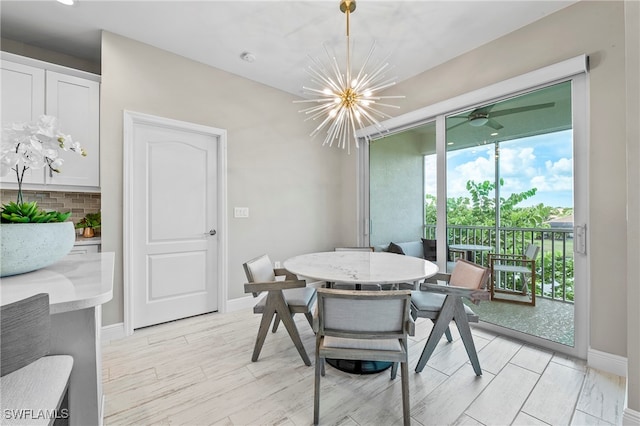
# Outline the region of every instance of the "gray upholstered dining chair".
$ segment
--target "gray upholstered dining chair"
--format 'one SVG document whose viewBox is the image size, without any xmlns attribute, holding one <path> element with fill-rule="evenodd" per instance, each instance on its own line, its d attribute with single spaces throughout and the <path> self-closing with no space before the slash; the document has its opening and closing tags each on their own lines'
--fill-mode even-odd
<svg viewBox="0 0 640 426">
<path fill-rule="evenodd" d="M 482 266 L 463 259 L 458 259 L 451 274 L 436 274 L 421 285 L 421 289 L 412 292 L 411 301 L 411 314 L 414 320 L 419 317 L 431 319 L 434 325 L 415 369 L 418 373 L 422 371 L 443 334 L 445 334 L 448 341 L 452 343 L 452 337 L 448 326 L 452 320 L 455 322 L 476 375 L 482 374 L 475 346 L 471 332 L 469 322 L 478 322 L 478 317 L 473 310 L 463 303 L 463 298 L 466 298 L 477 304 L 482 300 L 489 300 L 490 292 L 485 288 L 489 277 L 489 269 Z M 438 285 L 438 281 L 444 281 L 448 285 Z"/>
<path fill-rule="evenodd" d="M 56 425 L 68 424 L 69 419 L 68 396 L 69 381 L 74 361 L 70 355 L 48 355 L 50 350 L 50 334 L 51 326 L 49 310 L 49 294 L 42 293 L 2 306 L 0 310 L 1 336 L 0 365 L 0 392 L 2 396 L 0 403 L 1 411 L 12 410 L 38 409 L 56 416 Z M 31 424 L 53 424 L 54 419 L 44 418 L 31 419 Z M 23 419 L 6 419 L 8 424 L 26 424 Z"/>
<path fill-rule="evenodd" d="M 391 370 L 391 379 L 396 378 L 398 362 L 401 366 L 403 411 L 404 425 L 410 424 L 410 417 L 407 336 L 414 334 L 414 323 L 410 316 L 410 308 L 411 292 L 406 290 L 396 291 L 364 291 L 329 289 L 318 289 L 317 313 L 314 323 L 316 335 L 314 398 L 314 425 L 319 423 L 320 397 L 320 381 L 325 372 L 325 358 L 332 358 L 354 360 L 386 361 L 393 363 Z"/>
<path fill-rule="evenodd" d="M 267 295 L 259 300 L 254 307 L 254 313 L 263 315 L 261 321 L 252 357 L 253 362 L 257 361 L 268 332 L 270 325 L 273 319 L 273 333 L 277 330 L 279 322 L 283 323 L 302 359 L 307 366 L 312 365 L 303 345 L 294 320 L 293 315 L 297 313 L 303 313 L 312 327 L 313 323 L 312 307 L 316 298 L 316 289 L 306 286 L 305 280 L 298 280 L 296 276 L 283 269 L 274 269 L 270 258 L 266 255 L 262 255 L 243 264 L 248 283 L 244 285 L 245 293 L 252 293 L 255 298 L 262 292 L 267 292 Z M 275 276 L 283 276 L 285 280 L 277 280 Z"/>
</svg>

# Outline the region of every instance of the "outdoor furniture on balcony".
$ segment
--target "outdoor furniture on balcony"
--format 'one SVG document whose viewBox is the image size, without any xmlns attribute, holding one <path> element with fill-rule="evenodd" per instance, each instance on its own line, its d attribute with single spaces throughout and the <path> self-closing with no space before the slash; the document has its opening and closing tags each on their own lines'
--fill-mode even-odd
<svg viewBox="0 0 640 426">
<path fill-rule="evenodd" d="M 477 244 L 450 244 L 449 249 L 465 253 L 465 257 L 468 261 L 476 263 L 476 252 L 481 251 L 489 251 L 495 248 L 494 247 L 485 245 Z"/>
<path fill-rule="evenodd" d="M 490 253 L 488 257 L 491 273 L 491 296 L 492 300 L 524 304 L 535 306 L 536 286 L 535 288 L 536 272 L 536 258 L 539 252 L 540 247 L 534 244 L 529 244 L 523 255 L 513 254 L 502 254 Z M 531 291 L 528 290 L 529 284 L 531 285 Z"/>
</svg>

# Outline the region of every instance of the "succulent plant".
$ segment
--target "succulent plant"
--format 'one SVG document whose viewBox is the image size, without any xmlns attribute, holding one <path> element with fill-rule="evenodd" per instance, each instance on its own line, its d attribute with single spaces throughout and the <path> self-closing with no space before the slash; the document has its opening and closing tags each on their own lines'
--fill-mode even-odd
<svg viewBox="0 0 640 426">
<path fill-rule="evenodd" d="M 92 228 L 97 229 L 101 227 L 101 212 L 95 213 L 87 213 L 84 218 L 79 221 L 75 226 L 76 229 L 81 228 Z"/>
<path fill-rule="evenodd" d="M 2 223 L 39 223 L 62 222 L 66 221 L 70 216 L 72 212 L 60 213 L 62 212 L 52 211 L 46 212 L 37 206 L 37 202 L 33 201 L 34 202 L 19 203 L 11 202 L 2 206 L 2 210 L 0 212 Z"/>
</svg>

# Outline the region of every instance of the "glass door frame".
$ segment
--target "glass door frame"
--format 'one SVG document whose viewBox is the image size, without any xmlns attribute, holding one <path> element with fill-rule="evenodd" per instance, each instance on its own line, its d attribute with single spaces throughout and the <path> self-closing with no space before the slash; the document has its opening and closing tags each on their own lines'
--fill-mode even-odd
<svg viewBox="0 0 640 426">
<path fill-rule="evenodd" d="M 568 81 L 572 82 L 572 111 L 574 146 L 574 223 L 576 234 L 584 235 L 581 241 L 576 240 L 574 248 L 575 291 L 574 310 L 574 348 L 503 327 L 481 322 L 478 326 L 565 354 L 586 359 L 589 342 L 589 303 L 590 285 L 588 235 L 584 230 L 588 229 L 589 183 L 588 156 L 589 151 L 587 74 L 589 61 L 585 54 L 574 58 L 527 73 L 390 119 L 382 123 L 390 133 L 396 133 L 435 121 L 436 125 L 437 184 L 437 200 L 446 200 L 446 116 L 481 105 L 493 103 L 554 84 Z M 370 219 L 369 214 L 369 144 L 362 143 L 358 155 L 357 185 L 358 191 L 357 211 L 359 225 L 358 244 L 369 246 Z M 438 242 L 437 255 L 439 270 L 446 270 L 446 225 L 446 203 L 438 202 L 436 235 Z M 357 133 L 362 142 L 378 138 L 379 129 L 367 128 Z"/>
</svg>

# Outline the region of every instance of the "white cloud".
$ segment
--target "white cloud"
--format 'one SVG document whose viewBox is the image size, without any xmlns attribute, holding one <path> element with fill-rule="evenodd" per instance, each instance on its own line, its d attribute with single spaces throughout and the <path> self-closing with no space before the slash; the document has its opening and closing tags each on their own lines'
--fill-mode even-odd
<svg viewBox="0 0 640 426">
<path fill-rule="evenodd" d="M 536 136 L 529 140 L 525 139 L 513 143 L 505 142 L 500 145 L 500 176 L 506 181 L 500 196 L 507 197 L 512 193 L 518 193 L 537 187 L 537 195 L 530 200 L 534 204 L 556 197 L 569 198 L 573 190 L 573 161 L 571 157 L 571 132 L 563 132 L 558 134 Z M 447 190 L 449 197 L 469 197 L 466 187 L 467 180 L 478 182 L 494 180 L 495 166 L 493 144 L 474 148 L 448 152 Z M 425 187 L 435 194 L 436 189 L 435 174 L 435 155 L 431 163 L 434 170 L 432 178 L 427 172 Z"/>
<path fill-rule="evenodd" d="M 538 188 L 538 193 L 543 192 L 571 191 L 573 187 L 573 181 L 572 176 L 552 175 L 541 176 L 537 176 L 533 178 L 531 182 L 533 187 Z"/>
<path fill-rule="evenodd" d="M 448 182 L 447 189 L 449 197 L 455 197 L 468 196 L 469 194 L 466 188 L 467 181 L 472 180 L 476 182 L 481 182 L 486 180 L 493 181 L 495 172 L 493 156 L 493 151 L 486 151 L 484 155 L 479 157 L 472 161 L 461 164 L 448 172 Z M 478 155 L 483 155 L 481 151 Z"/>
<path fill-rule="evenodd" d="M 526 147 L 521 149 L 505 148 L 500 148 L 500 172 L 502 177 L 506 178 L 512 176 L 520 177 L 525 176 L 531 177 L 536 174 L 536 170 L 535 166 L 536 158 L 533 147 Z"/>
<path fill-rule="evenodd" d="M 549 160 L 545 162 L 545 166 L 548 172 L 555 174 L 567 174 L 571 175 L 573 170 L 572 160 L 567 158 L 562 158 L 555 162 L 549 161 Z"/>
</svg>

